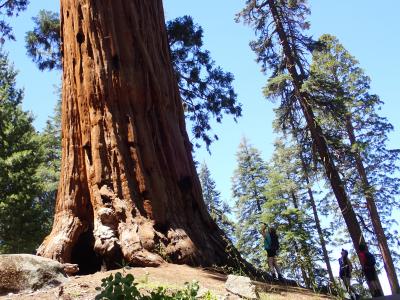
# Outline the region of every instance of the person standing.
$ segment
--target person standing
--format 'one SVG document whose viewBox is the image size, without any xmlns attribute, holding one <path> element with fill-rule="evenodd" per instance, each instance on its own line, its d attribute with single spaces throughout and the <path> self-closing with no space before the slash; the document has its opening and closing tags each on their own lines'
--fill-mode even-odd
<svg viewBox="0 0 400 300">
<path fill-rule="evenodd" d="M 376 262 L 374 255 L 369 252 L 367 246 L 363 243 L 359 245 L 359 257 L 363 272 L 367 280 L 371 283 L 372 295 L 374 297 L 378 297 L 383 296 L 383 292 L 382 291 L 378 280 L 377 273 L 375 268 Z"/>
<path fill-rule="evenodd" d="M 348 251 L 344 249 L 343 248 L 341 252 L 341 256 L 339 259 L 339 264 L 340 268 L 339 272 L 339 276 L 343 283 L 352 300 L 356 300 L 358 297 L 358 295 L 355 290 L 351 285 L 351 278 L 352 268 L 353 270 L 352 264 L 348 257 Z"/>
<path fill-rule="evenodd" d="M 268 260 L 268 264 L 269 268 L 272 273 L 273 280 L 274 279 L 276 279 L 275 270 L 276 272 L 279 280 L 283 280 L 283 276 L 281 274 L 280 269 L 277 263 L 276 259 L 277 253 L 279 249 L 279 241 L 277 233 L 275 228 L 270 226 L 267 231 L 267 227 L 264 223 L 261 228 L 261 232 L 263 237 L 264 237 L 264 248 L 267 252 Z"/>
</svg>

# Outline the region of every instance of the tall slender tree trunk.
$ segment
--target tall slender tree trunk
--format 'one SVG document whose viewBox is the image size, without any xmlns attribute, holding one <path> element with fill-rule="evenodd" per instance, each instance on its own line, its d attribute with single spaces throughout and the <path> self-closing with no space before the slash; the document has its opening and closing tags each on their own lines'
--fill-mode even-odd
<svg viewBox="0 0 400 300">
<path fill-rule="evenodd" d="M 316 121 L 310 102 L 311 98 L 306 92 L 302 91 L 303 80 L 299 75 L 296 69 L 296 59 L 293 57 L 291 47 L 284 29 L 274 0 L 267 0 L 272 15 L 276 26 L 276 30 L 280 40 L 286 60 L 286 67 L 291 77 L 297 99 L 300 104 L 313 141 L 315 144 L 321 160 L 324 166 L 326 174 L 336 198 L 346 224 L 355 249 L 359 255 L 359 242 L 365 242 L 354 211 L 346 193 L 344 186 L 334 162 L 331 157 L 329 149 L 323 133 L 322 129 Z M 371 283 L 367 280 L 371 293 L 373 292 Z"/>
<path fill-rule="evenodd" d="M 354 150 L 353 154 L 355 159 L 356 168 L 361 180 L 363 192 L 367 203 L 367 207 L 373 227 L 378 243 L 380 251 L 382 255 L 384 266 L 391 288 L 392 294 L 396 294 L 400 293 L 399 283 L 391 254 L 377 208 L 375 202 L 373 192 L 373 188 L 370 184 L 367 175 L 360 152 L 358 150 Z M 351 115 L 346 115 L 346 129 L 352 149 L 357 149 L 354 147 L 357 143 L 353 125 L 351 121 Z"/>
<path fill-rule="evenodd" d="M 304 180 L 307 186 L 308 199 L 313 211 L 313 215 L 320 243 L 322 250 L 325 264 L 327 268 L 328 275 L 330 280 L 330 283 L 334 286 L 336 286 L 336 282 L 333 273 L 328 252 L 327 250 L 326 243 L 319 216 L 313 192 L 311 186 L 311 182 L 309 172 L 309 168 L 304 157 L 302 148 L 298 151 L 303 173 Z M 299 144 L 297 133 L 297 130 L 292 121 L 291 124 L 294 138 Z"/>
<path fill-rule="evenodd" d="M 299 249 L 295 248 L 297 252 L 300 257 L 304 257 L 307 261 L 307 265 L 305 266 L 303 265 L 301 266 L 303 274 L 304 279 L 306 283 L 306 287 L 311 288 L 314 284 L 315 286 L 315 276 L 314 271 L 311 266 L 312 265 L 311 254 L 310 252 L 307 244 L 301 241 L 300 245 L 303 251 L 302 250 L 303 253 L 299 252 Z M 295 209 L 299 209 L 299 206 L 297 198 L 294 192 L 291 192 L 291 196 L 293 205 Z M 296 220 L 297 224 L 300 228 L 301 230 L 305 230 L 303 228 L 303 223 L 299 221 L 301 220 Z M 304 278 L 304 274 L 306 274 L 305 276 Z"/>
<path fill-rule="evenodd" d="M 184 116 L 176 80 L 171 64 L 161 0 L 100 1 L 84 0 L 61 0 L 61 9 L 63 69 L 62 108 L 62 165 L 53 230 L 38 249 L 38 254 L 65 262 L 79 263 L 82 273 L 95 272 L 102 264 L 109 268 L 113 267 L 122 259 L 138 266 L 155 266 L 161 264 L 166 257 L 172 262 L 198 265 L 229 264 L 228 254 L 224 251 L 227 245 L 220 231 L 207 212 L 201 193 L 201 189 L 191 153 L 192 148 L 186 132 Z"/>
<path fill-rule="evenodd" d="M 302 261 L 302 258 L 303 256 L 300 250 L 300 248 L 297 242 L 298 241 L 293 241 L 293 247 L 295 251 L 295 261 L 299 267 L 300 269 L 301 275 L 303 279 L 304 283 L 307 288 L 310 288 L 311 286 L 310 280 L 307 274 L 306 270 Z M 289 217 L 288 219 L 288 223 L 290 227 L 293 227 L 293 223 L 291 219 Z"/>
<path fill-rule="evenodd" d="M 300 268 L 304 283 L 306 288 L 310 289 L 312 285 L 310 277 L 309 277 L 303 262 L 302 261 L 302 254 L 298 245 L 297 242 L 293 242 L 295 251 L 297 255 L 296 254 L 296 259 L 298 262 Z"/>
<path fill-rule="evenodd" d="M 308 172 L 306 163 L 302 153 L 300 151 L 300 158 L 302 165 L 305 183 L 307 184 L 307 190 L 309 202 L 311 205 L 314 219 L 321 246 L 325 263 L 327 268 L 329 278 L 331 283 L 335 286 L 335 281 L 330 261 L 329 255 L 327 250 L 326 243 L 323 232 L 315 200 L 313 192 L 310 186 L 310 180 Z"/>
</svg>

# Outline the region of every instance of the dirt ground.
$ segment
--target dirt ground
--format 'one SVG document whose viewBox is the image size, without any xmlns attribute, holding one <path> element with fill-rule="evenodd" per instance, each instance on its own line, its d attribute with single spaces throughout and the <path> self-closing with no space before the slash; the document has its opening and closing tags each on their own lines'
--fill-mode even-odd
<svg viewBox="0 0 400 300">
<path fill-rule="evenodd" d="M 224 285 L 227 276 L 219 273 L 198 268 L 194 268 L 183 265 L 166 264 L 157 268 L 134 268 L 104 272 L 99 272 L 91 275 L 70 277 L 69 281 L 61 286 L 46 290 L 42 290 L 31 293 L 10 295 L 0 297 L 1 300 L 9 299 L 11 300 L 18 299 L 29 300 L 36 299 L 51 300 L 58 299 L 67 300 L 71 299 L 88 300 L 93 300 L 98 292 L 95 288 L 101 285 L 101 279 L 106 277 L 119 271 L 133 274 L 135 278 L 135 282 L 139 282 L 139 287 L 143 287 L 147 289 L 154 289 L 159 286 L 164 286 L 173 289 L 183 288 L 185 282 L 195 280 L 199 282 L 201 291 L 209 290 L 216 296 L 222 297 L 227 295 Z M 279 300 L 283 299 L 304 300 L 310 300 L 329 299 L 328 297 L 315 294 L 308 290 L 296 287 L 283 286 L 257 283 L 257 287 L 260 294 L 260 298 L 264 300 Z M 234 299 L 233 296 L 228 299 Z"/>
</svg>

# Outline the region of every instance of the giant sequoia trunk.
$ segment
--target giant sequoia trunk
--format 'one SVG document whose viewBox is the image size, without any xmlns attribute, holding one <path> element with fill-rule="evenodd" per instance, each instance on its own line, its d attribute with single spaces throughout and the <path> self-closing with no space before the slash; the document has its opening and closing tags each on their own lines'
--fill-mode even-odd
<svg viewBox="0 0 400 300">
<path fill-rule="evenodd" d="M 391 254 L 377 208 L 373 193 L 373 188 L 369 182 L 361 154 L 357 149 L 353 153 L 357 171 L 360 177 L 365 198 L 367 203 L 367 207 L 377 240 L 382 257 L 385 269 L 391 288 L 392 294 L 396 294 L 400 293 L 399 283 Z M 346 128 L 350 143 L 353 149 L 356 149 L 357 140 L 354 132 L 354 128 L 351 120 L 351 116 L 347 114 L 346 121 Z"/>
<path fill-rule="evenodd" d="M 332 158 L 325 138 L 321 127 L 316 121 L 313 110 L 310 104 L 312 99 L 308 93 L 302 90 L 303 83 L 303 79 L 299 74 L 296 68 L 298 60 L 294 57 L 293 52 L 289 43 L 288 37 L 282 24 L 280 15 L 275 4 L 275 0 L 267 0 L 276 27 L 276 31 L 278 35 L 286 61 L 286 67 L 292 79 L 295 94 L 301 108 L 314 144 L 324 167 L 327 178 L 329 181 L 335 196 L 355 249 L 359 254 L 359 244 L 365 242 L 361 229 L 351 203 L 344 188 L 342 180 Z M 373 284 L 367 279 L 368 286 L 372 294 L 374 293 Z M 382 290 L 380 286 L 381 294 Z"/>
<path fill-rule="evenodd" d="M 191 146 L 186 132 L 183 112 L 176 79 L 171 65 L 162 4 L 162 0 L 95 0 L 61 0 L 63 71 L 62 110 L 62 165 L 53 230 L 37 251 L 39 255 L 65 262 L 79 263 L 83 273 L 98 270 L 103 263 L 110 269 L 123 259 L 135 265 L 148 266 L 157 266 L 167 257 L 172 262 L 204 265 L 227 264 L 226 244 L 218 228 L 208 214 L 201 195 L 201 190 L 191 153 Z"/>
</svg>

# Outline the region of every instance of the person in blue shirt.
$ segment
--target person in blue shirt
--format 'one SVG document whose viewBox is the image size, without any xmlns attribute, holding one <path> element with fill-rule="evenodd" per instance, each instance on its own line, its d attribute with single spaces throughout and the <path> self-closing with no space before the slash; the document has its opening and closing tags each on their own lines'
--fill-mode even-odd
<svg viewBox="0 0 400 300">
<path fill-rule="evenodd" d="M 269 226 L 268 231 L 266 224 L 262 224 L 261 231 L 261 233 L 264 239 L 264 248 L 267 252 L 268 260 L 268 264 L 269 268 L 272 273 L 272 277 L 276 280 L 275 270 L 276 272 L 279 280 L 283 280 L 279 267 L 276 260 L 277 253 L 279 249 L 279 241 L 277 233 L 275 228 L 271 226 Z"/>
</svg>

